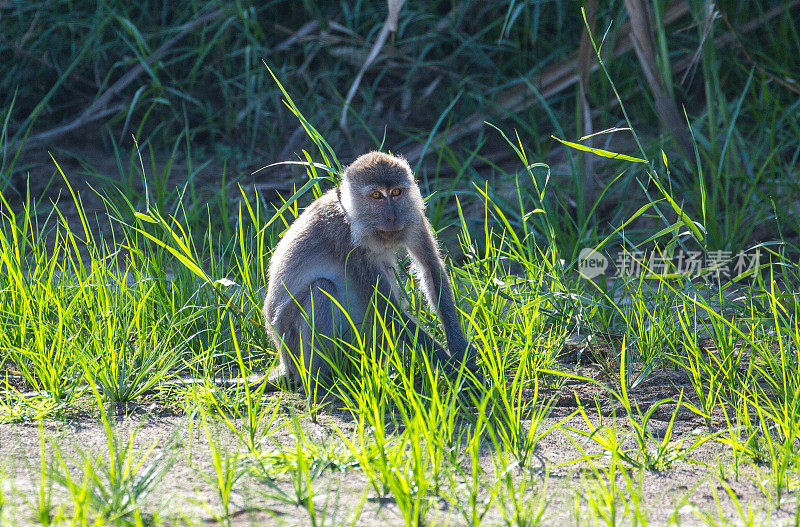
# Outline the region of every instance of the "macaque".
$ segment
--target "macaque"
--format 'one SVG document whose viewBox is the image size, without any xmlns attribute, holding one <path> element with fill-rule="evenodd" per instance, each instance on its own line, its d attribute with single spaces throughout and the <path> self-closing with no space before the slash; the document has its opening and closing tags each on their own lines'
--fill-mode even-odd
<svg viewBox="0 0 800 527">
<path fill-rule="evenodd" d="M 297 364 L 301 362 L 310 375 L 309 386 L 315 392 L 318 383 L 330 384 L 333 379 L 326 347 L 349 327 L 342 308 L 357 322 L 363 321 L 371 307 L 383 316 L 392 316 L 399 312 L 406 337 L 417 334 L 417 343 L 431 354 L 432 364 L 442 366 L 447 375 L 454 379 L 463 363 L 468 377 L 483 383 L 475 362 L 475 351 L 461 328 L 452 286 L 431 227 L 424 213 L 425 205 L 406 159 L 379 152 L 371 152 L 359 157 L 344 170 L 341 183 L 310 204 L 288 229 L 276 247 L 270 261 L 268 289 L 262 312 L 271 338 L 279 352 L 279 370 L 295 384 L 302 382 Z M 400 309 L 399 285 L 395 276 L 400 251 L 407 251 L 413 263 L 413 275 L 418 282 L 428 304 L 437 314 L 444 330 L 449 352 L 425 331 L 418 329 L 415 320 Z"/>
</svg>

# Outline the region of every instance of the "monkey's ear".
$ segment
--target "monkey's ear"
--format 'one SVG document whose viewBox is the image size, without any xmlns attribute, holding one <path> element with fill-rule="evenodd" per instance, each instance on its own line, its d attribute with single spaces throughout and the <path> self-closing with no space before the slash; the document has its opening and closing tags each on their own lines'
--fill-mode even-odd
<svg viewBox="0 0 800 527">
<path fill-rule="evenodd" d="M 352 164 L 353 164 L 355 160 L 349 164 L 344 166 L 343 167 L 339 175 L 341 179 L 344 179 L 346 175 L 350 173 L 351 171 Z"/>
</svg>

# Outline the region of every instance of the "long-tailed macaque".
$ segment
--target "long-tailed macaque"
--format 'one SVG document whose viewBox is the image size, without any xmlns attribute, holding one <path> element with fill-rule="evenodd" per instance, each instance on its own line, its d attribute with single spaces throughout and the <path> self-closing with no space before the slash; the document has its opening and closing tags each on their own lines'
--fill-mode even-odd
<svg viewBox="0 0 800 527">
<path fill-rule="evenodd" d="M 424 213 L 424 202 L 406 159 L 378 152 L 371 152 L 358 158 L 344 170 L 341 184 L 327 192 L 308 206 L 289 228 L 276 247 L 270 261 L 268 287 L 263 313 L 271 338 L 279 352 L 280 370 L 296 384 L 301 381 L 297 363 L 303 363 L 310 376 L 310 388 L 315 391 L 317 383 L 332 382 L 329 358 L 326 354 L 327 345 L 349 327 L 342 311 L 343 307 L 354 321 L 360 324 L 372 307 L 383 317 L 399 313 L 407 338 L 416 334 L 418 343 L 431 354 L 433 364 L 440 364 L 451 378 L 464 363 L 471 378 L 483 382 L 475 362 L 475 352 L 462 330 L 451 284 L 430 225 Z M 447 341 L 449 353 L 432 337 L 417 327 L 415 320 L 401 310 L 395 271 L 400 250 L 408 251 L 412 259 L 414 276 L 420 285 L 428 304 L 439 316 Z"/>
</svg>

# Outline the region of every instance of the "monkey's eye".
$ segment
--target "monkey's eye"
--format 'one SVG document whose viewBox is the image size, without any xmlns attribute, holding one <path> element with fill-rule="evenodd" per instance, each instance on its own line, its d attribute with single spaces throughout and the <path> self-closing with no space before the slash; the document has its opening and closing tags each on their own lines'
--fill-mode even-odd
<svg viewBox="0 0 800 527">
<path fill-rule="evenodd" d="M 391 191 L 391 196 L 395 197 L 401 195 L 403 189 L 401 188 L 393 188 Z"/>
<path fill-rule="evenodd" d="M 376 190 L 375 190 L 371 192 L 370 196 L 374 199 L 379 200 L 383 198 L 384 197 L 382 193 L 380 191 Z"/>
</svg>

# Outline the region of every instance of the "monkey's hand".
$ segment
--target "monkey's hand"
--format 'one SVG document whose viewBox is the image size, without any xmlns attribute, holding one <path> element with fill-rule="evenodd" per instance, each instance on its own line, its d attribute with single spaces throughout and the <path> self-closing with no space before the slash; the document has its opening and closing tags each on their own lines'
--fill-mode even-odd
<svg viewBox="0 0 800 527">
<path fill-rule="evenodd" d="M 481 372 L 476 362 L 476 358 L 478 354 L 474 346 L 465 340 L 455 345 L 451 346 L 451 350 L 450 366 L 455 369 L 455 374 L 457 374 L 463 363 L 464 373 L 464 377 L 468 379 L 468 384 L 474 387 L 486 385 L 485 377 Z"/>
</svg>

